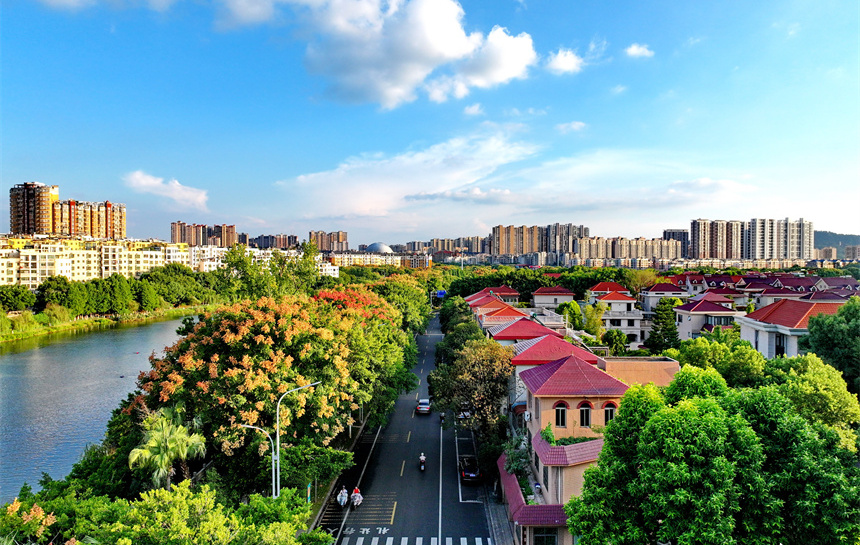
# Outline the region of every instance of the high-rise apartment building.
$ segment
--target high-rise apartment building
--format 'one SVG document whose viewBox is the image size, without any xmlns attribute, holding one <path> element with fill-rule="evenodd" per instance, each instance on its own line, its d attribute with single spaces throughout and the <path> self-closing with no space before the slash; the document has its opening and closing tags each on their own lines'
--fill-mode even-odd
<svg viewBox="0 0 860 545">
<path fill-rule="evenodd" d="M 10 232 L 16 234 L 53 234 L 53 204 L 59 200 L 59 189 L 57 185 L 50 186 L 37 182 L 28 182 L 13 186 L 10 190 Z"/>
<path fill-rule="evenodd" d="M 589 229 L 581 225 L 577 226 L 572 224 L 554 224 L 546 226 L 504 226 L 500 225 L 493 228 L 491 236 L 491 244 L 490 253 L 494 255 L 520 255 L 538 252 L 545 252 L 557 254 L 570 253 L 574 251 L 576 239 L 589 236 Z"/>
<path fill-rule="evenodd" d="M 681 244 L 681 249 L 682 257 L 685 258 L 689 257 L 690 233 L 688 229 L 667 229 L 663 231 L 663 240 L 678 240 Z"/>
<path fill-rule="evenodd" d="M 35 181 L 13 186 L 10 190 L 10 232 L 18 234 L 31 234 L 56 235 L 102 239 L 126 239 L 126 208 L 124 204 L 109 202 L 91 202 L 71 200 L 59 201 L 59 186 L 47 186 Z"/>
<path fill-rule="evenodd" d="M 348 251 L 349 249 L 347 232 L 341 231 L 327 233 L 323 231 L 309 231 L 308 242 L 314 242 L 320 251 Z"/>
<path fill-rule="evenodd" d="M 749 222 L 699 219 L 691 221 L 691 237 L 689 257 L 693 259 L 728 259 L 732 260 L 745 259 L 761 260 L 772 259 L 814 259 L 814 232 L 812 223 L 801 219 L 797 221 L 753 218 Z"/>
</svg>

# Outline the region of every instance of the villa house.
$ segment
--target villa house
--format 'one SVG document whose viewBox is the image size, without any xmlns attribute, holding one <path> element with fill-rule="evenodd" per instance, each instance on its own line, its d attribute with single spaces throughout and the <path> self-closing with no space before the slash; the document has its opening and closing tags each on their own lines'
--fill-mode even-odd
<svg viewBox="0 0 860 545">
<path fill-rule="evenodd" d="M 476 293 L 464 298 L 467 302 L 475 298 L 482 296 L 493 295 L 510 304 L 515 305 L 519 302 L 519 292 L 507 286 L 503 285 L 498 287 L 488 287 L 483 289 Z"/>
<path fill-rule="evenodd" d="M 640 294 L 642 302 L 642 309 L 646 315 L 654 312 L 661 299 L 669 297 L 675 297 L 679 299 L 683 302 L 689 297 L 689 294 L 678 286 L 671 283 L 664 282 L 655 284 L 644 289 Z"/>
<path fill-rule="evenodd" d="M 643 324 L 644 316 L 642 310 L 636 308 L 636 300 L 631 296 L 618 292 L 611 292 L 597 297 L 595 302 L 605 304 L 608 310 L 602 315 L 606 330 L 613 329 L 622 331 L 627 337 L 629 342 L 637 342 L 644 341 L 650 329 L 650 325 Z"/>
<path fill-rule="evenodd" d="M 744 311 L 738 311 L 730 308 L 730 301 L 726 298 L 727 306 L 706 300 L 694 301 L 674 308 L 677 322 L 678 335 L 681 341 L 699 337 L 703 329 L 707 331 L 717 327 L 725 327 L 732 326 L 736 318 L 744 315 Z"/>
<path fill-rule="evenodd" d="M 623 295 L 632 296 L 629 290 L 623 286 L 615 282 L 600 282 L 587 290 L 586 295 L 586 300 L 588 304 L 593 305 L 600 296 L 615 292 L 625 294 Z"/>
<path fill-rule="evenodd" d="M 497 342 L 502 345 L 512 345 L 522 341 L 533 339 L 547 335 L 553 336 L 559 338 L 563 338 L 563 335 L 531 320 L 527 318 L 523 318 L 493 327 L 487 330 L 488 336 Z"/>
<path fill-rule="evenodd" d="M 561 303 L 568 302 L 573 302 L 575 298 L 575 294 L 571 291 L 560 286 L 542 287 L 536 290 L 533 294 L 533 305 L 537 308 L 545 308 L 556 309 Z"/>
<path fill-rule="evenodd" d="M 499 308 L 491 309 L 487 312 L 478 315 L 478 321 L 480 326 L 485 330 L 500 325 L 509 323 L 516 320 L 528 317 L 528 313 L 520 309 L 506 305 Z"/>
<path fill-rule="evenodd" d="M 512 360 L 514 368 L 509 396 L 509 402 L 515 415 L 520 416 L 525 409 L 526 389 L 520 376 L 523 371 L 569 356 L 575 355 L 593 365 L 597 365 L 601 362 L 601 358 L 585 349 L 572 344 L 561 338 L 549 335 L 545 335 L 537 338 L 522 341 L 513 345 L 514 353 Z"/>
<path fill-rule="evenodd" d="M 839 289 L 843 289 L 855 292 L 860 292 L 860 282 L 849 276 L 847 277 L 825 277 L 821 278 L 816 282 L 815 287 L 819 291 L 823 291 Z"/>
<path fill-rule="evenodd" d="M 509 518 L 514 524 L 516 541 L 521 545 L 573 545 L 574 541 L 567 528 L 563 507 L 570 497 L 581 495 L 585 469 L 596 462 L 603 445 L 603 439 L 593 428 L 603 426 L 613 418 L 627 385 L 576 356 L 569 356 L 522 372 L 522 378 L 528 391 L 527 445 L 530 449 L 531 469 L 535 479 L 537 505 L 527 505 L 516 477 L 504 470 L 505 455 L 498 460 L 503 492 L 507 505 Z M 548 423 L 556 439 L 568 437 L 593 437 L 589 441 L 568 445 L 552 445 L 539 433 Z"/>
<path fill-rule="evenodd" d="M 771 359 L 782 355 L 791 357 L 799 354 L 798 342 L 801 337 L 808 334 L 808 325 L 810 317 L 820 314 L 835 314 L 845 302 L 819 302 L 815 301 L 783 299 L 759 309 L 747 315 L 735 319 L 740 325 L 740 339 L 749 341 L 765 358 Z"/>
</svg>

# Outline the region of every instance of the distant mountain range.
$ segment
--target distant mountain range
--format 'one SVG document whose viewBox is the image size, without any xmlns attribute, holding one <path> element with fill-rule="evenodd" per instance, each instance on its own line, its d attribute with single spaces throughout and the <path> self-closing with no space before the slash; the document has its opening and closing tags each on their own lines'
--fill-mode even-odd
<svg viewBox="0 0 860 545">
<path fill-rule="evenodd" d="M 844 257 L 844 250 L 845 246 L 851 246 L 860 245 L 860 235 L 840 234 L 828 231 L 815 231 L 814 239 L 815 243 L 815 248 L 819 249 L 827 247 L 833 247 L 837 248 L 837 257 L 840 258 Z"/>
</svg>

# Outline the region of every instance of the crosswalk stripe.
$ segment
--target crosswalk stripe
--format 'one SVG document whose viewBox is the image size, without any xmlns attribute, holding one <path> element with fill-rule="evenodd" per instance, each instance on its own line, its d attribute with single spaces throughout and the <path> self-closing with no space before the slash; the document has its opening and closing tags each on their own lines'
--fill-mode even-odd
<svg viewBox="0 0 860 545">
<path fill-rule="evenodd" d="M 468 545 L 468 541 L 467 538 L 463 537 L 461 537 L 460 542 L 461 545 Z"/>
<path fill-rule="evenodd" d="M 371 543 L 371 545 L 378 545 L 379 539 L 378 537 L 373 537 Z"/>
<path fill-rule="evenodd" d="M 401 539 L 401 545 L 408 545 L 408 538 L 404 537 L 402 538 Z"/>
<path fill-rule="evenodd" d="M 451 537 L 447 537 L 446 540 L 446 544 L 444 545 L 453 545 L 453 539 Z"/>
<path fill-rule="evenodd" d="M 348 537 L 342 539 L 341 545 L 348 545 L 349 543 L 350 538 Z"/>
<path fill-rule="evenodd" d="M 476 545 L 482 545 L 482 538 L 478 537 L 477 539 L 476 537 Z"/>
<path fill-rule="evenodd" d="M 431 538 L 431 545 L 437 545 L 437 539 L 438 538 L 435 537 Z"/>
<path fill-rule="evenodd" d="M 358 539 L 357 537 L 356 545 L 362 545 L 364 540 L 364 538 L 363 537 L 359 537 Z"/>
<path fill-rule="evenodd" d="M 386 545 L 393 545 L 394 538 L 392 537 L 388 537 L 386 541 Z"/>
</svg>

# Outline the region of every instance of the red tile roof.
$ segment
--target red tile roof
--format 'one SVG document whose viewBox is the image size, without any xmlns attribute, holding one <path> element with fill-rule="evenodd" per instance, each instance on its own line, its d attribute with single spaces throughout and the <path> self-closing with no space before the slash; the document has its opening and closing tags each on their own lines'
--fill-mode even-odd
<svg viewBox="0 0 860 545">
<path fill-rule="evenodd" d="M 594 292 L 611 292 L 615 291 L 620 292 L 628 292 L 627 288 L 615 282 L 600 282 L 594 286 L 589 289 L 589 291 Z"/>
<path fill-rule="evenodd" d="M 492 300 L 485 302 L 481 302 L 485 299 L 483 298 L 475 301 L 477 305 L 471 308 L 475 311 L 479 311 L 488 312 L 491 310 L 502 308 L 512 308 L 510 304 L 503 301 L 494 297 L 493 296 Z"/>
<path fill-rule="evenodd" d="M 543 274 L 545 275 L 545 276 L 557 279 L 561 277 L 561 273 L 554 273 L 548 272 Z"/>
<path fill-rule="evenodd" d="M 707 300 L 699 300 L 675 307 L 674 310 L 709 314 L 718 313 L 736 313 L 736 311 L 732 309 Z"/>
<path fill-rule="evenodd" d="M 533 395 L 544 396 L 606 396 L 621 397 L 629 387 L 595 366 L 575 356 L 569 356 L 558 360 L 523 371 L 520 376 L 524 384 Z"/>
<path fill-rule="evenodd" d="M 508 504 L 510 519 L 520 526 L 546 526 L 565 527 L 567 518 L 562 504 L 534 505 L 526 505 L 517 477 L 505 471 L 506 455 L 503 454 L 497 461 L 497 465 L 500 475 L 500 479 Z"/>
<path fill-rule="evenodd" d="M 486 288 L 490 291 L 498 295 L 512 295 L 519 296 L 519 292 L 511 287 L 504 285 L 498 287 L 494 287 Z"/>
<path fill-rule="evenodd" d="M 635 302 L 636 299 L 621 293 L 613 291 L 609 293 L 596 297 L 596 300 L 603 301 L 612 301 Z"/>
<path fill-rule="evenodd" d="M 764 323 L 779 325 L 790 328 L 804 329 L 808 327 L 809 317 L 820 314 L 835 315 L 844 302 L 815 302 L 786 299 L 782 299 L 774 303 L 757 310 L 747 315 L 748 318 Z"/>
<path fill-rule="evenodd" d="M 559 286 L 552 287 L 542 287 L 533 292 L 534 295 L 559 295 L 572 296 L 575 294 L 573 292 L 563 287 Z"/>
<path fill-rule="evenodd" d="M 710 288 L 704 293 L 712 293 L 730 296 L 740 296 L 745 295 L 736 289 L 732 288 Z"/>
<path fill-rule="evenodd" d="M 513 322 L 491 328 L 487 332 L 496 340 L 520 340 L 531 339 L 546 335 L 550 335 L 561 338 L 564 337 L 560 334 L 527 318 L 523 318 Z"/>
<path fill-rule="evenodd" d="M 825 277 L 821 279 L 829 288 L 850 288 L 856 290 L 860 288 L 860 284 L 857 280 L 852 277 Z"/>
<path fill-rule="evenodd" d="M 516 317 L 527 317 L 528 313 L 522 310 L 506 305 L 506 306 L 491 310 L 488 312 L 484 313 L 483 317 L 501 317 L 505 316 Z"/>
<path fill-rule="evenodd" d="M 714 302 L 718 304 L 723 303 L 731 303 L 732 299 L 720 294 L 715 293 L 711 290 L 708 290 L 696 296 L 691 298 L 690 301 L 707 301 Z"/>
<path fill-rule="evenodd" d="M 514 345 L 515 355 L 512 360 L 513 365 L 542 365 L 570 355 L 575 355 L 591 364 L 597 364 L 600 358 L 596 355 L 557 337 L 547 335 L 533 339 L 525 340 Z"/>
<path fill-rule="evenodd" d="M 657 283 L 643 290 L 643 292 L 658 293 L 672 292 L 670 293 L 684 292 L 685 294 L 685 290 L 681 288 L 674 284 L 668 283 Z"/>
<path fill-rule="evenodd" d="M 469 306 L 473 309 L 494 301 L 500 301 L 497 297 L 490 295 L 485 295 L 485 296 L 468 301 Z"/>
<path fill-rule="evenodd" d="M 592 440 L 570 445 L 554 446 L 546 442 L 540 434 L 536 434 L 531 441 L 534 449 L 543 464 L 554 466 L 572 466 L 584 463 L 589 463 L 597 461 L 604 443 L 603 437 Z"/>
</svg>

